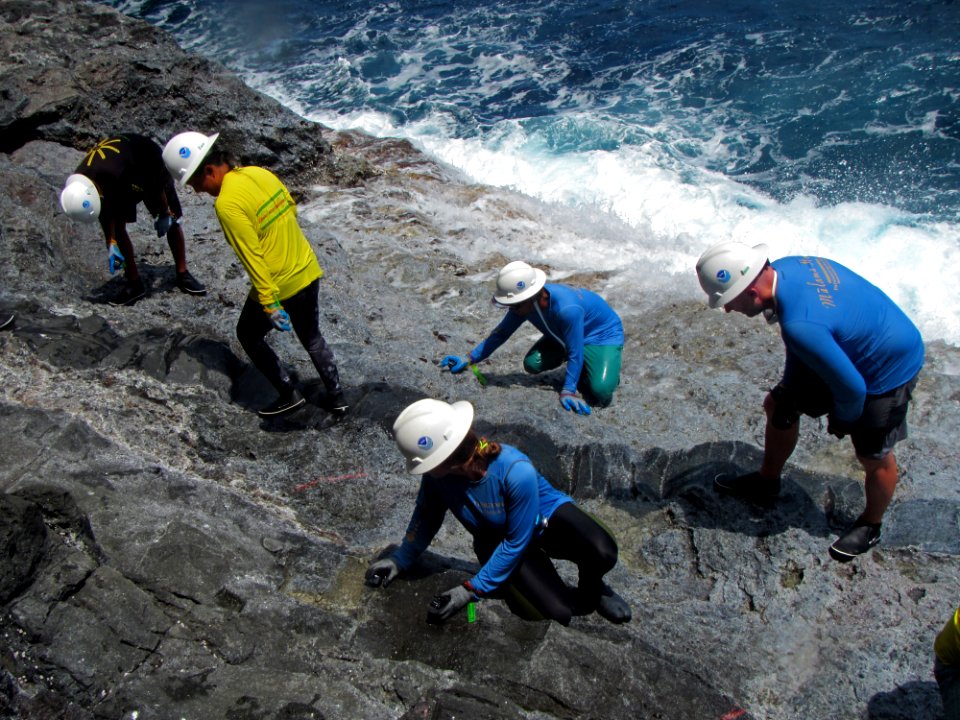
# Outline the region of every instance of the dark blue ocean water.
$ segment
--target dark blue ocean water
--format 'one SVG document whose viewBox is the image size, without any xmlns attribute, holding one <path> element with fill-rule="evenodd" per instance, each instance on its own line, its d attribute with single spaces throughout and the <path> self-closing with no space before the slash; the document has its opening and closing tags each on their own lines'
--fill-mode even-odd
<svg viewBox="0 0 960 720">
<path fill-rule="evenodd" d="M 678 272 L 709 244 L 732 237 L 767 242 L 782 251 L 827 253 L 863 272 L 907 307 L 927 335 L 960 343 L 960 321 L 951 292 L 960 281 L 960 2 L 953 0 L 819 3 L 797 0 L 652 0 L 641 2 L 542 0 L 415 2 L 280 0 L 117 0 L 109 4 L 169 30 L 182 46 L 221 60 L 255 86 L 304 115 L 336 128 L 359 127 L 377 135 L 401 136 L 478 181 L 511 188 L 547 202 L 609 215 L 632 230 L 622 240 L 639 246 L 619 257 L 644 258 L 662 270 Z M 598 248 L 594 263 L 616 271 L 615 252 Z"/>
</svg>

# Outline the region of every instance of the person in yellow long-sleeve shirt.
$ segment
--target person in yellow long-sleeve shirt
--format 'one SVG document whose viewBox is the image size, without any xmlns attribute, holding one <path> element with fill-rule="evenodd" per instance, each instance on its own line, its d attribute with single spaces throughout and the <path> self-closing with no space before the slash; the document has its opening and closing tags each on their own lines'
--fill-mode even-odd
<svg viewBox="0 0 960 720">
<path fill-rule="evenodd" d="M 170 139 L 163 152 L 164 160 L 171 175 L 197 192 L 215 197 L 214 208 L 227 240 L 246 270 L 252 285 L 237 324 L 237 337 L 253 363 L 275 387 L 279 395 L 278 400 L 258 412 L 265 417 L 285 414 L 303 405 L 304 399 L 265 338 L 269 330 L 294 331 L 311 358 L 326 388 L 328 409 L 340 415 L 347 409 L 334 356 L 319 329 L 319 280 L 323 273 L 315 254 L 298 223 L 295 203 L 284 184 L 270 171 L 256 166 L 238 166 L 226 150 L 212 150 L 218 135 L 207 136 L 196 132 L 184 132 Z"/>
<path fill-rule="evenodd" d="M 934 675 L 939 687 L 944 709 L 944 720 L 960 720 L 960 607 L 952 613 L 950 618 L 935 639 L 934 648 L 935 657 L 934 668 Z"/>
</svg>

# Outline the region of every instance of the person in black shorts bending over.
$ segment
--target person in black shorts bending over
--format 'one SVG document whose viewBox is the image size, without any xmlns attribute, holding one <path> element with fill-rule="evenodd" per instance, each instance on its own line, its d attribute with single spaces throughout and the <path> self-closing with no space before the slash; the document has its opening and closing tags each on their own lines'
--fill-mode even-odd
<svg viewBox="0 0 960 720">
<path fill-rule="evenodd" d="M 827 432 L 839 438 L 849 435 L 865 478 L 865 508 L 859 517 L 828 549 L 832 559 L 845 563 L 873 548 L 880 539 L 882 518 L 894 494 L 899 475 L 893 446 L 907 436 L 907 410 L 924 361 L 925 348 L 920 332 L 903 311 L 878 288 L 836 261 L 816 256 L 792 256 L 769 261 L 767 245 L 751 246 L 728 240 L 706 250 L 695 267 L 710 306 L 754 317 L 762 315 L 769 323 L 778 325 L 787 355 L 782 378 L 762 402 L 766 415 L 763 460 L 758 471 L 730 478 L 717 477 L 714 485 L 719 492 L 745 497 L 773 499 L 780 493 L 781 473 L 798 442 L 800 416 L 827 417 Z"/>
<path fill-rule="evenodd" d="M 108 270 L 112 274 L 123 267 L 127 285 L 110 303 L 114 305 L 131 305 L 145 296 L 146 289 L 138 270 L 133 246 L 126 229 L 126 224 L 136 222 L 136 206 L 142 201 L 153 218 L 158 238 L 165 235 L 176 265 L 176 285 L 182 292 L 193 295 L 206 295 L 206 289 L 187 270 L 184 236 L 180 224 L 182 209 L 171 177 L 163 161 L 161 147 L 148 137 L 136 134 L 119 134 L 100 141 L 88 152 L 73 174 L 68 177 L 60 197 L 61 207 L 70 218 L 85 222 L 99 221 L 106 241 Z"/>
</svg>

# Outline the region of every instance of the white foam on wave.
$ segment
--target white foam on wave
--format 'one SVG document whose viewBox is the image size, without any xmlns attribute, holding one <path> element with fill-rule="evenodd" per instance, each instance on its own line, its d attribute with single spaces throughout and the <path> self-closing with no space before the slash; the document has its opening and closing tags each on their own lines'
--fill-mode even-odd
<svg viewBox="0 0 960 720">
<path fill-rule="evenodd" d="M 537 24 L 537 13 L 489 22 L 489 10 L 479 5 L 461 15 L 453 33 L 434 23 L 385 23 L 383 15 L 401 12 L 392 3 L 359 13 L 338 47 L 303 45 L 295 55 L 286 54 L 277 34 L 265 30 L 255 53 L 242 38 L 222 34 L 217 13 L 190 0 L 157 7 L 140 0 L 113 3 L 126 12 L 146 12 L 174 23 L 184 47 L 210 52 L 242 73 L 248 82 L 302 115 L 338 129 L 359 128 L 377 137 L 401 137 L 478 182 L 515 191 L 545 203 L 542 227 L 518 227 L 515 217 L 498 220 L 494 199 L 478 199 L 491 207 L 481 221 L 488 251 L 548 264 L 557 274 L 585 268 L 609 274 L 609 290 L 637 309 L 659 294 L 701 295 L 692 270 L 698 255 L 713 243 L 728 239 L 769 243 L 775 256 L 816 252 L 846 264 L 881 287 L 912 316 L 928 340 L 940 338 L 960 346 L 960 319 L 948 290 L 960 282 L 960 221 L 937 222 L 878 204 L 846 203 L 824 207 L 805 195 L 783 204 L 706 166 L 731 172 L 762 164 L 764 153 L 777 148 L 766 122 L 742 115 L 723 93 L 713 96 L 700 85 L 746 84 L 761 94 L 768 85 L 776 93 L 780 76 L 813 72 L 844 81 L 851 69 L 842 52 L 784 55 L 776 48 L 796 40 L 817 44 L 819 35 L 750 30 L 745 48 L 724 33 L 708 34 L 604 70 L 584 85 L 567 83 L 567 56 L 548 45 L 527 46 L 533 35 L 502 33 L 498 23 Z M 908 114 L 907 122 L 871 121 L 862 128 L 869 135 L 942 134 L 937 114 L 928 103 L 924 114 Z M 556 116 L 488 124 L 489 118 L 511 114 L 533 87 L 544 91 Z M 837 97 L 814 92 L 789 113 L 811 116 L 860 97 L 843 90 Z M 926 92 L 910 72 L 877 102 L 885 103 L 903 93 L 922 98 Z M 759 74 L 753 73 L 744 53 L 765 48 L 777 53 L 777 62 Z M 397 114 L 364 110 L 341 116 L 343 109 L 369 107 L 369 98 L 387 98 Z M 921 45 L 897 67 L 937 59 Z M 885 30 L 894 18 L 861 16 L 862 21 Z M 384 31 L 396 45 L 396 53 L 379 42 Z M 501 107 L 484 117 L 488 98 Z M 704 105 L 681 102 L 688 95 L 705 101 Z M 955 89 L 937 87 L 935 92 L 955 97 Z M 609 80 L 616 79 L 616 93 L 610 95 Z M 578 116 L 573 108 L 593 109 Z"/>
<path fill-rule="evenodd" d="M 429 155 L 459 169 L 476 182 L 514 190 L 564 210 L 565 233 L 505 232 L 502 245 L 492 238 L 488 249 L 549 264 L 560 271 L 584 268 L 613 274 L 611 290 L 620 294 L 632 288 L 637 297 L 626 301 L 640 307 L 651 292 L 675 292 L 688 297 L 700 294 L 692 269 L 700 253 L 712 244 L 729 239 L 769 244 L 773 256 L 819 254 L 843 263 L 880 287 L 915 320 L 927 340 L 942 339 L 954 345 L 960 344 L 960 316 L 955 309 L 953 290 L 960 284 L 960 225 L 945 222 L 933 223 L 888 206 L 862 203 L 821 206 L 805 195 L 783 204 L 727 177 L 693 166 L 655 141 L 610 151 L 551 154 L 525 135 L 519 123 L 506 124 L 488 138 L 451 138 L 444 127 L 428 122 L 397 128 L 384 114 L 363 113 L 348 117 L 326 116 L 313 118 L 335 128 L 357 127 L 376 136 L 404 136 Z"/>
</svg>

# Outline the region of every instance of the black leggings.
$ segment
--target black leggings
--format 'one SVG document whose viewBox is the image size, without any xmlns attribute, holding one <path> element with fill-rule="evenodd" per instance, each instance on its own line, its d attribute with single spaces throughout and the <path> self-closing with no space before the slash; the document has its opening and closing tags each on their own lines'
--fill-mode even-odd
<svg viewBox="0 0 960 720">
<path fill-rule="evenodd" d="M 311 358 L 328 393 L 332 394 L 341 391 L 338 371 L 333 354 L 323 337 L 319 328 L 319 278 L 294 295 L 282 301 L 298 339 Z M 277 356 L 264 339 L 273 326 L 260 303 L 249 295 L 242 310 L 236 326 L 237 337 L 253 364 L 265 376 L 281 395 L 288 395 L 294 388 L 293 383 Z"/>
<path fill-rule="evenodd" d="M 494 596 L 504 598 L 513 611 L 526 616 L 536 615 L 568 625 L 573 616 L 587 614 L 596 610 L 603 586 L 602 577 L 615 566 L 618 556 L 618 549 L 615 541 L 607 531 L 573 502 L 560 505 L 549 519 L 548 527 L 539 538 L 532 541 L 520 564 Z M 570 588 L 562 579 L 550 559 L 569 560 L 577 565 L 579 574 L 578 587 Z M 474 548 L 480 561 L 485 563 L 499 544 L 499 539 L 476 536 L 474 540 Z"/>
</svg>

